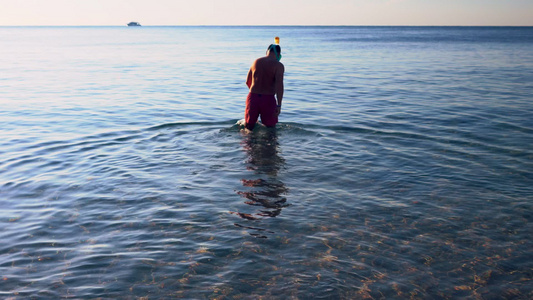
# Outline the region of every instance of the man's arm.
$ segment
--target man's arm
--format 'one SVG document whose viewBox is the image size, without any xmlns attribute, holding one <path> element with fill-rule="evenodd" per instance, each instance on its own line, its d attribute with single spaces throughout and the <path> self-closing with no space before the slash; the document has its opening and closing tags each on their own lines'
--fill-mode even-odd
<svg viewBox="0 0 533 300">
<path fill-rule="evenodd" d="M 275 82 L 275 91 L 277 99 L 277 105 L 280 106 L 282 105 L 282 101 L 284 92 L 284 86 L 283 82 L 284 72 L 284 68 L 283 64 L 279 64 L 281 65 L 276 69 Z"/>
<path fill-rule="evenodd" d="M 251 87 L 252 81 L 252 72 L 251 67 L 250 69 L 247 76 L 246 84 L 248 87 L 249 88 Z"/>
</svg>

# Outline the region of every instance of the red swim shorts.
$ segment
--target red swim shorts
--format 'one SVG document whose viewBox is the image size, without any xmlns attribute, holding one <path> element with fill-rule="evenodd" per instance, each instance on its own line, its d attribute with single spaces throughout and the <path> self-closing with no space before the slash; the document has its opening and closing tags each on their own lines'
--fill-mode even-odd
<svg viewBox="0 0 533 300">
<path fill-rule="evenodd" d="M 277 124 L 278 120 L 277 109 L 277 102 L 274 95 L 267 95 L 261 94 L 249 93 L 246 100 L 245 117 L 246 128 L 252 131 L 257 121 L 260 114 L 261 120 L 264 125 L 268 127 L 273 127 Z"/>
</svg>

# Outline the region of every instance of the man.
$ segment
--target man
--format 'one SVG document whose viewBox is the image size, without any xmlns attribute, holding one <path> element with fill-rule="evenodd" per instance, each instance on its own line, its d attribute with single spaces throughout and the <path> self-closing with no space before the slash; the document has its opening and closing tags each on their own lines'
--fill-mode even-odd
<svg viewBox="0 0 533 300">
<path fill-rule="evenodd" d="M 279 45 L 272 44 L 268 47 L 266 56 L 255 60 L 248 73 L 246 83 L 249 88 L 249 93 L 246 100 L 245 117 L 245 128 L 252 131 L 260 114 L 262 123 L 268 127 L 274 127 L 278 121 L 278 117 L 281 111 L 281 106 L 283 97 L 284 87 L 283 82 L 284 68 L 283 64 L 278 61 L 281 59 L 281 49 Z"/>
</svg>

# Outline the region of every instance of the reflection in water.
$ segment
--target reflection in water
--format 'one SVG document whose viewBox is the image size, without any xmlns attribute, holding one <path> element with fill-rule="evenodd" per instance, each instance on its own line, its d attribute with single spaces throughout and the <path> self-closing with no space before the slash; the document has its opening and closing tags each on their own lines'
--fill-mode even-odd
<svg viewBox="0 0 533 300">
<path fill-rule="evenodd" d="M 251 171 L 250 178 L 243 178 L 241 181 L 244 189 L 236 192 L 246 199 L 245 203 L 251 206 L 256 206 L 260 208 L 259 212 L 254 213 L 230 212 L 248 221 L 256 221 L 266 217 L 275 217 L 279 215 L 284 207 L 287 207 L 286 198 L 282 196 L 287 193 L 288 189 L 278 178 L 278 173 L 284 164 L 284 160 L 279 154 L 279 146 L 275 129 L 267 128 L 259 128 L 253 132 L 243 133 L 243 138 L 242 145 L 248 156 L 246 163 L 248 171 Z M 236 226 L 251 229 L 255 231 L 270 232 L 264 229 L 258 228 L 254 226 L 246 226 L 239 224 L 235 224 Z M 255 233 L 250 234 L 260 238 L 266 238 L 266 236 Z"/>
</svg>

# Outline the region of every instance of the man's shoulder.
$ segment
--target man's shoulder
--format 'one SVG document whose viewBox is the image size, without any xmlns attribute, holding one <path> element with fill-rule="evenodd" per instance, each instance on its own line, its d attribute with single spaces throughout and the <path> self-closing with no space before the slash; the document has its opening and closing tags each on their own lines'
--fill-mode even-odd
<svg viewBox="0 0 533 300">
<path fill-rule="evenodd" d="M 284 63 L 278 62 L 277 66 L 278 66 L 279 69 L 283 72 L 284 72 L 285 68 L 283 64 Z"/>
</svg>

